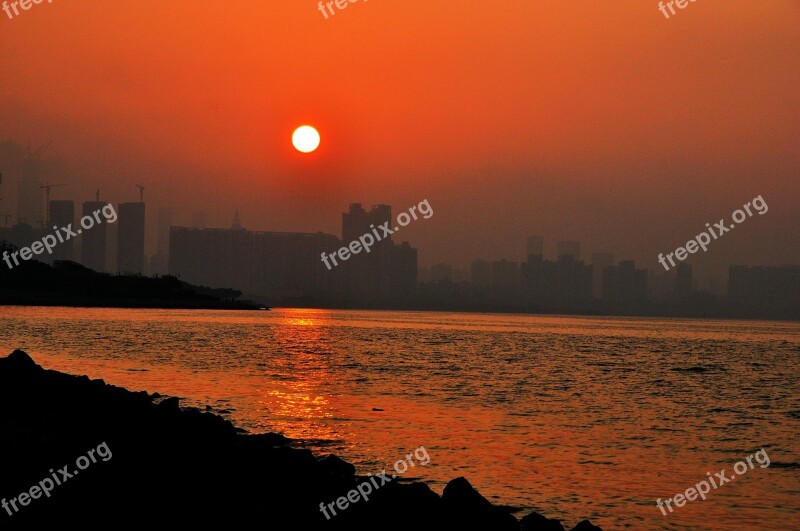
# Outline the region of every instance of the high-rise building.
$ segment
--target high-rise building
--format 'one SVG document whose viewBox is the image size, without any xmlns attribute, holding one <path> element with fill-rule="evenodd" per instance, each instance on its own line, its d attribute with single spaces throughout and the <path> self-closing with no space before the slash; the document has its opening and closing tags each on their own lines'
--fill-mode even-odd
<svg viewBox="0 0 800 531">
<path fill-rule="evenodd" d="M 173 211 L 169 208 L 159 208 L 157 216 L 157 250 L 151 261 L 150 273 L 163 275 L 167 274 L 169 263 L 168 259 L 169 251 L 169 240 L 170 228 L 173 224 Z"/>
<path fill-rule="evenodd" d="M 231 288 L 240 290 L 250 297 L 269 297 L 275 300 L 291 297 L 309 296 L 320 290 L 328 290 L 334 287 L 340 271 L 335 269 L 329 272 L 320 260 L 321 252 L 333 252 L 342 245 L 335 236 L 322 233 L 296 233 L 254 232 L 243 229 L 199 229 L 173 226 L 170 232 L 169 273 L 191 283 L 218 288 Z"/>
<path fill-rule="evenodd" d="M 603 269 L 603 301 L 615 307 L 623 308 L 642 303 L 646 300 L 647 290 L 647 269 L 637 269 L 633 260 L 620 261 L 617 266 L 610 266 Z"/>
<path fill-rule="evenodd" d="M 381 238 L 381 242 L 376 242 L 376 247 L 380 243 L 391 241 L 391 235 L 384 236 L 383 232 L 379 227 L 388 221 L 392 222 L 391 206 L 382 204 L 372 205 L 369 212 L 365 211 L 360 203 L 351 203 L 349 207 L 349 212 L 342 214 L 342 240 L 346 245 L 351 241 L 356 240 L 361 236 L 368 233 L 372 233 L 373 229 L 377 229 L 378 234 Z M 394 228 L 391 224 L 389 228 Z"/>
<path fill-rule="evenodd" d="M 580 242 L 576 241 L 559 241 L 557 244 L 557 258 L 561 258 L 563 256 L 572 256 L 576 261 L 580 259 Z"/>
<path fill-rule="evenodd" d="M 592 296 L 598 299 L 602 297 L 602 278 L 604 268 L 614 265 L 614 255 L 611 253 L 601 252 L 592 254 Z"/>
<path fill-rule="evenodd" d="M 62 227 L 66 227 L 75 223 L 75 208 L 74 201 L 70 200 L 51 200 L 49 207 L 50 223 L 51 227 L 46 227 L 46 230 L 58 230 Z M 58 260 L 74 260 L 74 240 L 72 238 L 60 243 L 53 248 L 51 257 L 53 261 Z M 54 225 L 58 229 L 51 229 Z"/>
<path fill-rule="evenodd" d="M 368 233 L 374 242 L 369 252 L 363 252 L 350 258 L 344 271 L 346 291 L 360 300 L 377 301 L 390 292 L 393 251 L 394 246 L 390 235 L 385 235 L 380 226 L 386 223 L 392 221 L 391 209 L 390 205 L 374 205 L 366 212 L 360 203 L 351 203 L 348 212 L 342 214 L 342 243 L 346 246 Z M 413 272 L 416 279 L 416 265 Z"/>
<path fill-rule="evenodd" d="M 350 213 L 343 216 L 343 230 L 352 240 L 341 241 L 336 236 L 322 233 L 294 233 L 256 232 L 245 230 L 237 220 L 230 229 L 198 229 L 173 226 L 170 231 L 169 246 L 169 273 L 191 283 L 242 290 L 247 296 L 273 302 L 289 299 L 345 300 L 380 304 L 388 301 L 406 298 L 415 292 L 418 280 L 417 251 L 406 242 L 397 245 L 390 241 L 378 242 L 367 252 L 363 248 L 357 253 L 351 253 L 346 261 L 337 255 L 340 248 L 347 247 L 365 233 L 372 233 L 369 225 L 388 221 L 383 216 L 390 212 L 388 205 L 371 217 L 358 205 L 351 205 Z"/>
<path fill-rule="evenodd" d="M 129 203 L 120 203 L 119 208 L 117 226 L 117 271 L 123 273 L 143 274 L 144 270 L 145 217 L 145 202 L 131 202 Z"/>
<path fill-rule="evenodd" d="M 387 294 L 395 296 L 406 296 L 413 295 L 416 290 L 418 282 L 418 258 L 417 249 L 410 246 L 409 242 L 405 241 L 391 247 L 389 277 L 389 281 L 387 284 Z"/>
<path fill-rule="evenodd" d="M 104 221 L 103 223 L 95 223 L 91 229 L 82 231 L 81 237 L 81 263 L 85 266 L 98 272 L 106 272 L 107 225 Z M 95 201 L 83 202 L 82 212 L 82 216 L 92 218 L 95 211 L 100 210 L 108 204 L 95 199 Z"/>
</svg>

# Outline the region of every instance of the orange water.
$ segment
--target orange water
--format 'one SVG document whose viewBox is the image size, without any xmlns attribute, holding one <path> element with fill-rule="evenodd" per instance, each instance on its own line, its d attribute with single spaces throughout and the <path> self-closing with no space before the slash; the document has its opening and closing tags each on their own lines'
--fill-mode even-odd
<svg viewBox="0 0 800 531">
<path fill-rule="evenodd" d="M 277 431 L 301 439 L 319 454 L 333 452 L 355 463 L 361 473 L 375 473 L 423 444 L 431 457 L 430 466 L 411 468 L 405 476 L 422 478 L 440 493 L 445 481 L 463 475 L 494 502 L 536 511 L 562 520 L 568 529 L 584 517 L 607 529 L 800 529 L 800 393 L 800 324 L 775 322 L 497 315 L 424 312 L 345 311 L 293 309 L 250 312 L 0 307 L 0 348 L 24 348 L 44 367 L 99 378 L 128 388 L 184 397 L 184 404 L 211 406 L 246 429 Z M 655 506 L 656 498 L 669 498 L 724 468 L 729 477 L 734 463 L 765 447 L 772 465 L 754 469 L 711 492 L 707 500 L 691 502 L 665 517 Z"/>
</svg>

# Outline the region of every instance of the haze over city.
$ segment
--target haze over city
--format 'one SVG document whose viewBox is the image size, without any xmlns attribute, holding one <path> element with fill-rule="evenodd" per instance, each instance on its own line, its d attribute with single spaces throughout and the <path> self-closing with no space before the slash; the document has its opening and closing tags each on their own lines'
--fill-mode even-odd
<svg viewBox="0 0 800 531">
<path fill-rule="evenodd" d="M 146 10 L 138 4 L 54 3 L 2 24 L 0 68 L 8 75 L 0 87 L 0 164 L 5 175 L 2 210 L 9 211 L 29 138 L 34 149 L 53 140 L 44 155 L 49 181 L 70 184 L 52 192 L 55 199 L 93 200 L 96 188 L 112 203 L 138 200 L 137 184 L 144 184 L 148 211 L 147 254 L 156 251 L 155 216 L 159 207 L 173 207 L 177 221 L 189 226 L 193 212 L 208 212 L 208 226 L 229 227 L 237 209 L 246 229 L 339 233 L 340 218 L 350 202 L 391 204 L 397 212 L 428 197 L 437 215 L 424 226 L 409 226 L 404 236 L 418 249 L 422 268 L 443 261 L 465 269 L 474 258 L 523 260 L 526 235 L 544 235 L 546 256 L 555 257 L 556 240 L 580 240 L 585 254 L 604 250 L 654 270 L 658 253 L 671 250 L 759 194 L 770 204 L 769 213 L 737 228 L 736 235 L 689 259 L 697 278 L 725 274 L 729 263 L 779 265 L 800 262 L 797 158 L 800 106 L 795 93 L 800 81 L 800 37 L 796 29 L 800 8 L 796 2 L 728 2 L 712 7 L 697 5 L 679 21 L 651 16 L 651 3 L 566 5 L 553 1 L 538 2 L 535 10 L 523 2 L 458 6 L 411 0 L 398 9 L 385 2 L 370 3 L 319 24 L 320 13 L 282 2 L 266 5 L 174 2 Z M 323 139 L 311 157 L 298 153 L 290 144 L 291 130 L 303 123 L 314 124 Z"/>
</svg>

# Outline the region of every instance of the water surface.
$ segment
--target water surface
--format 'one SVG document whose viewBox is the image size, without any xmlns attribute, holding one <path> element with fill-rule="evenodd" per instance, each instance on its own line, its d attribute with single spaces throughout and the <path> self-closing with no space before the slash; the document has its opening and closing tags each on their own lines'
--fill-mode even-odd
<svg viewBox="0 0 800 531">
<path fill-rule="evenodd" d="M 22 347 L 45 367 L 101 379 L 127 388 L 185 397 L 184 404 L 213 407 L 242 427 L 255 431 L 277 431 L 304 440 L 319 454 L 334 452 L 356 464 L 361 473 L 375 473 L 423 444 L 431 456 L 430 466 L 412 468 L 406 476 L 424 479 L 439 493 L 447 480 L 463 475 L 490 500 L 561 519 L 568 529 L 586 517 L 605 529 L 799 529 L 800 513 L 800 324 L 779 322 L 499 315 L 449 313 L 284 309 L 262 312 L 0 307 L 0 347 L 7 352 Z M 773 465 L 755 469 L 710 493 L 707 500 L 691 502 L 664 518 L 654 500 L 671 497 L 724 468 L 765 447 Z"/>
</svg>

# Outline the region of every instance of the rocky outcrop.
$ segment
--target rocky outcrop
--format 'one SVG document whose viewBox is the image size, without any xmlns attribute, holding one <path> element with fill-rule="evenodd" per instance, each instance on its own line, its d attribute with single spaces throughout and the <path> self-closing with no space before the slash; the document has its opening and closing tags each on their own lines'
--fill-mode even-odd
<svg viewBox="0 0 800 531">
<path fill-rule="evenodd" d="M 376 528 L 425 530 L 484 529 L 488 531 L 558 529 L 552 521 L 533 513 L 519 522 L 506 510 L 489 503 L 463 477 L 452 480 L 440 497 L 425 484 L 394 481 L 374 491 L 368 501 L 361 500 L 327 520 L 319 506 L 338 499 L 368 479 L 356 475 L 354 466 L 334 456 L 318 457 L 278 434 L 246 434 L 219 416 L 191 408 L 181 408 L 177 398 L 159 399 L 158 395 L 130 391 L 81 376 L 73 376 L 41 368 L 25 353 L 19 350 L 0 360 L 0 457 L 0 496 L 6 504 L 0 510 L 0 526 L 11 530 L 76 524 L 83 529 L 187 527 L 191 525 L 258 526 L 265 529 L 288 530 L 340 529 L 349 531 Z M 44 496 L 38 486 L 49 477 L 64 479 Z M 599 530 L 583 521 L 576 530 Z"/>
</svg>

